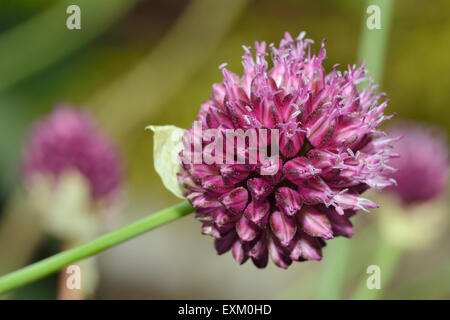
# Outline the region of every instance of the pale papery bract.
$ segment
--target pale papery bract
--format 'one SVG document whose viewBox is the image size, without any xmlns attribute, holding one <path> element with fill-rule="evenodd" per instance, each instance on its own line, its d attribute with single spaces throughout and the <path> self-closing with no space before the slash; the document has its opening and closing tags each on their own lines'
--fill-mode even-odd
<svg viewBox="0 0 450 320">
<path fill-rule="evenodd" d="M 377 129 L 382 122 L 391 117 L 383 115 L 388 101 L 379 102 L 384 96 L 366 75 L 365 66 L 349 66 L 345 72 L 338 71 L 336 64 L 328 75 L 321 64 L 326 57 L 324 40 L 317 55 L 311 50 L 312 40 L 304 38 L 303 32 L 295 40 L 287 32 L 277 48 L 271 44 L 267 53 L 265 42 L 255 42 L 256 57 L 254 58 L 249 47 L 244 47 L 243 65 L 244 69 L 242 78 L 222 67 L 223 83 L 213 85 L 211 98 L 202 104 L 197 118 L 203 129 L 219 129 L 222 133 L 227 129 L 279 129 L 280 169 L 274 176 L 261 174 L 261 169 L 268 164 L 259 159 L 257 163 L 199 164 L 184 161 L 182 170 L 178 175 L 180 184 L 186 189 L 185 195 L 195 209 L 197 219 L 203 223 L 202 232 L 215 238 L 215 248 L 220 255 L 230 250 L 236 261 L 242 264 L 250 258 L 256 266 L 262 268 L 267 265 L 269 256 L 278 267 L 286 268 L 294 261 L 321 260 L 324 242 L 340 235 L 352 238 L 353 228 L 349 218 L 358 211 L 378 207 L 375 203 L 359 195 L 369 188 L 381 189 L 395 183 L 389 176 L 395 170 L 386 163 L 394 156 L 391 151 L 393 139 Z M 192 139 L 185 138 L 183 150 L 194 150 Z M 366 80 L 370 83 L 364 90 L 358 90 L 357 85 Z M 270 69 L 266 59 L 270 52 L 273 65 Z M 192 127 L 184 136 L 194 135 Z M 212 141 L 203 141 L 203 147 Z M 249 151 L 244 153 L 248 160 Z"/>
<path fill-rule="evenodd" d="M 74 170 L 84 176 L 88 182 L 93 199 L 106 199 L 117 191 L 121 183 L 121 168 L 118 155 L 110 140 L 99 131 L 89 113 L 65 105 L 56 108 L 51 114 L 37 121 L 29 133 L 29 137 L 24 149 L 22 164 L 22 174 L 25 184 L 32 179 L 35 174 L 41 174 L 50 175 L 57 178 L 69 170 Z"/>
</svg>

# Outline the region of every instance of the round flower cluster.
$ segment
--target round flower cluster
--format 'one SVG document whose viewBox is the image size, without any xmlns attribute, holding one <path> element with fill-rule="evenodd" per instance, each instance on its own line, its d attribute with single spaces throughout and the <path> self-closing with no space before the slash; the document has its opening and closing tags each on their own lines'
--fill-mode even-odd
<svg viewBox="0 0 450 320">
<path fill-rule="evenodd" d="M 104 198 L 110 195 L 119 187 L 121 180 L 119 161 L 118 157 L 110 141 L 99 133 L 90 115 L 84 112 L 66 106 L 57 108 L 48 116 L 37 121 L 30 133 L 29 140 L 24 152 L 23 163 L 23 173 L 25 180 L 30 180 L 35 173 L 43 173 L 58 177 L 67 170 L 75 170 L 82 174 L 89 182 L 92 195 L 95 199 Z"/>
<path fill-rule="evenodd" d="M 341 235 L 351 238 L 353 231 L 349 218 L 358 211 L 378 207 L 375 203 L 359 196 L 369 188 L 381 189 L 395 183 L 389 176 L 395 170 L 386 164 L 395 155 L 391 153 L 393 139 L 377 129 L 382 122 L 390 117 L 383 114 L 388 102 L 379 100 L 385 95 L 377 92 L 371 81 L 365 89 L 358 91 L 358 84 L 368 80 L 364 65 L 350 67 L 344 72 L 338 71 L 336 64 L 328 75 L 322 66 L 326 53 L 323 41 L 318 55 L 310 49 L 313 41 L 305 38 L 302 32 L 295 40 L 287 32 L 278 46 L 269 45 L 272 66 L 265 60 L 268 55 L 265 42 L 255 43 L 255 59 L 249 47 L 244 47 L 243 65 L 244 69 L 242 78 L 222 67 L 223 83 L 213 85 L 211 98 L 202 104 L 197 120 L 204 129 L 218 129 L 226 141 L 225 132 L 230 129 L 279 130 L 279 169 L 275 174 L 265 175 L 261 171 L 275 165 L 266 159 L 258 158 L 256 162 L 213 164 L 184 162 L 182 170 L 178 175 L 180 184 L 186 189 L 185 195 L 195 209 L 197 219 L 203 223 L 203 233 L 214 237 L 216 250 L 220 254 L 231 250 L 236 261 L 242 264 L 250 258 L 256 266 L 262 268 L 267 265 L 269 256 L 278 267 L 287 268 L 293 261 L 320 260 L 325 241 Z M 184 151 L 194 149 L 192 139 L 184 139 Z M 248 160 L 250 154 L 247 143 L 244 157 Z M 186 135 L 195 135 L 192 127 Z M 204 148 L 209 142 L 203 142 Z M 269 145 L 274 151 L 275 145 Z"/>
<path fill-rule="evenodd" d="M 405 205 L 419 204 L 436 198 L 444 191 L 447 183 L 448 173 L 448 148 L 442 133 L 425 126 L 407 122 L 398 124 L 389 131 L 393 135 L 403 137 L 394 145 L 394 151 L 401 156 L 392 161 L 390 164 L 399 170 L 392 174 L 392 178 L 396 180 L 397 185 L 388 189 L 397 195 Z"/>
</svg>

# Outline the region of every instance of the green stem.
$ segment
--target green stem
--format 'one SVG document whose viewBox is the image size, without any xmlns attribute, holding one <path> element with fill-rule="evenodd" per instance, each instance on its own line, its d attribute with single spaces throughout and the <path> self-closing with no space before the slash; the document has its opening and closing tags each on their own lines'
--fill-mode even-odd
<svg viewBox="0 0 450 320">
<path fill-rule="evenodd" d="M 352 299 L 362 300 L 363 299 L 376 299 L 381 298 L 388 288 L 403 254 L 403 250 L 399 247 L 392 244 L 386 240 L 382 240 L 378 247 L 374 262 L 374 264 L 380 268 L 380 288 L 369 289 L 367 281 L 369 276 L 376 276 L 375 274 L 371 275 L 363 276 L 354 293 Z"/>
<path fill-rule="evenodd" d="M 368 0 L 364 8 L 361 37 L 358 52 L 358 62 L 364 60 L 368 71 L 372 76 L 375 82 L 381 83 L 384 70 L 384 63 L 386 54 L 392 14 L 393 8 L 393 0 Z M 318 299 L 340 299 L 346 276 L 350 250 L 351 245 L 349 241 L 342 241 L 333 245 L 329 251 L 329 255 L 323 267 L 323 275 L 318 291 Z M 381 29 L 369 29 L 366 24 L 369 14 L 366 10 L 372 5 L 380 7 Z"/>
<path fill-rule="evenodd" d="M 39 279 L 59 270 L 71 263 L 78 261 L 98 253 L 144 233 L 182 217 L 192 212 L 193 208 L 186 202 L 184 202 L 161 211 L 145 218 L 102 236 L 88 243 L 60 253 L 6 275 L 0 278 L 0 294 L 19 287 Z"/>
<path fill-rule="evenodd" d="M 339 299 L 344 286 L 344 282 L 347 271 L 347 261 L 348 261 L 351 249 L 349 239 L 343 238 L 339 238 L 329 242 L 328 247 L 326 260 L 322 268 L 322 273 L 318 290 L 318 299 L 327 300 L 332 300 Z"/>
<path fill-rule="evenodd" d="M 383 77 L 385 60 L 387 49 L 388 41 L 391 25 L 391 21 L 393 10 L 393 0 L 368 0 L 365 6 L 365 10 L 372 5 L 378 6 L 380 9 L 381 29 L 369 29 L 366 24 L 369 15 L 366 11 L 362 23 L 362 29 L 358 54 L 358 61 L 364 60 L 369 74 L 371 75 L 376 83 L 381 83 Z"/>
</svg>

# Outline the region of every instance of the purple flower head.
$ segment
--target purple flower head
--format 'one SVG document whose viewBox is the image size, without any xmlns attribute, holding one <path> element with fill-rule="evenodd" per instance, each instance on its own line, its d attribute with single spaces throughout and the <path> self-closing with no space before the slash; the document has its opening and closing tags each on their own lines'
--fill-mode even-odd
<svg viewBox="0 0 450 320">
<path fill-rule="evenodd" d="M 65 106 L 56 109 L 48 116 L 37 121 L 30 133 L 28 142 L 24 151 L 23 164 L 23 176 L 25 181 L 31 178 L 36 173 L 50 174 L 58 178 L 65 170 L 76 170 L 86 178 L 90 185 L 92 194 L 95 199 L 107 197 L 119 188 L 121 178 L 118 157 L 114 148 L 109 140 L 98 132 L 93 120 L 88 113 Z"/>
<path fill-rule="evenodd" d="M 389 130 L 393 135 L 403 136 L 395 145 L 394 151 L 400 155 L 389 164 L 399 170 L 391 176 L 397 181 L 397 185 L 388 189 L 400 198 L 405 205 L 417 204 L 431 200 L 439 196 L 445 189 L 447 181 L 448 167 L 448 150 L 443 134 L 431 128 L 413 123 L 402 123 Z"/>
<path fill-rule="evenodd" d="M 269 256 L 278 267 L 287 268 L 293 261 L 320 260 L 325 241 L 337 236 L 353 237 L 353 228 L 349 218 L 359 209 L 366 210 L 377 207 L 375 203 L 359 196 L 369 188 L 381 189 L 394 183 L 388 176 L 394 170 L 386 164 L 391 157 L 391 139 L 376 128 L 385 120 L 391 117 L 383 114 L 388 102 L 378 102 L 385 95 L 375 93 L 376 88 L 371 81 L 366 89 L 359 91 L 356 86 L 366 79 L 364 65 L 349 67 L 343 72 L 337 70 L 337 64 L 328 75 L 321 64 L 326 57 L 325 40 L 317 55 L 311 49 L 312 40 L 304 38 L 303 32 L 295 40 L 287 32 L 277 48 L 271 44 L 267 53 L 265 42 L 255 43 L 255 59 L 249 47 L 244 47 L 243 65 L 244 69 L 242 78 L 223 67 L 223 83 L 213 85 L 211 98 L 202 104 L 197 120 L 203 130 L 215 129 L 221 134 L 213 141 L 224 140 L 224 146 L 234 142 L 226 136 L 227 130 L 254 130 L 257 134 L 269 129 L 269 135 L 259 141 L 257 147 L 280 151 L 279 159 L 272 161 L 260 156 L 251 156 L 252 150 L 246 142 L 244 150 L 232 149 L 246 162 L 238 163 L 183 162 L 183 168 L 179 175 L 179 180 L 186 190 L 185 195 L 196 210 L 196 216 L 203 224 L 203 233 L 214 237 L 216 250 L 220 254 L 231 250 L 236 262 L 243 263 L 250 258 L 256 266 L 262 268 L 267 265 Z M 198 156 L 198 148 L 188 136 L 195 139 L 195 123 L 185 136 L 184 151 L 194 151 L 194 156 Z M 201 145 L 204 154 L 212 142 L 205 137 Z M 270 53 L 273 64 L 271 68 L 266 60 Z M 263 171 L 271 168 L 276 168 L 270 176 Z M 276 132 L 279 140 L 272 142 Z M 215 156 L 221 148 L 213 152 Z"/>
</svg>

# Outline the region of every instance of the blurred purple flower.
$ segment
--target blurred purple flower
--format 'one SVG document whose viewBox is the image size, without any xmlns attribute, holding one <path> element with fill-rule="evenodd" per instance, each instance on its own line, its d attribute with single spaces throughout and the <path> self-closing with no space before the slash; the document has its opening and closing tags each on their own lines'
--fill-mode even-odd
<svg viewBox="0 0 450 320">
<path fill-rule="evenodd" d="M 448 170 L 448 149 L 443 133 L 437 131 L 429 127 L 410 122 L 406 122 L 397 125 L 390 130 L 391 134 L 397 136 L 402 136 L 402 139 L 395 144 L 394 151 L 401 156 L 392 160 L 390 165 L 399 170 L 391 176 L 397 181 L 397 185 L 388 189 L 398 196 L 405 205 L 417 204 L 434 199 L 440 195 L 446 187 Z"/>
<path fill-rule="evenodd" d="M 76 170 L 86 178 L 90 185 L 92 195 L 95 199 L 107 197 L 117 190 L 121 182 L 120 163 L 116 151 L 109 140 L 99 133 L 90 114 L 67 106 L 57 107 L 49 116 L 37 121 L 31 131 L 24 153 L 22 167 L 25 180 L 29 179 L 36 173 L 50 174 L 59 177 L 64 171 L 69 169 Z"/>
<path fill-rule="evenodd" d="M 367 188 L 381 189 L 394 183 L 387 176 L 394 170 L 386 164 L 391 157 L 391 139 L 375 128 L 390 117 L 383 114 L 388 101 L 378 102 L 385 95 L 375 93 L 376 86 L 371 83 L 365 90 L 358 91 L 357 84 L 368 79 L 364 65 L 349 67 L 342 73 L 335 68 L 327 75 L 322 65 L 326 55 L 324 41 L 317 56 L 311 49 L 312 40 L 303 38 L 303 32 L 295 40 L 287 32 L 277 48 L 270 44 L 273 67 L 269 69 L 265 42 L 255 43 L 256 59 L 253 58 L 250 48 L 244 47 L 245 53 L 243 57 L 244 73 L 242 78 L 223 67 L 223 83 L 213 85 L 211 98 L 202 104 L 197 119 L 204 129 L 256 129 L 279 129 L 280 167 L 276 175 L 263 175 L 261 170 L 275 164 L 258 160 L 257 164 L 248 164 L 248 149 L 245 153 L 246 164 L 184 164 L 178 180 L 187 190 L 185 195 L 196 210 L 197 217 L 203 224 L 203 233 L 214 237 L 216 250 L 220 254 L 231 250 L 236 261 L 242 264 L 250 258 L 256 266 L 262 268 L 267 265 L 269 255 L 278 267 L 287 268 L 293 261 L 320 260 L 325 241 L 339 235 L 350 237 L 354 234 L 350 218 L 358 210 L 378 207 L 375 203 L 359 196 Z M 185 150 L 196 149 L 189 143 L 185 138 Z M 188 132 L 195 134 L 192 127 Z"/>
</svg>

